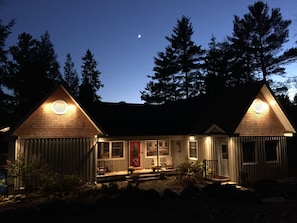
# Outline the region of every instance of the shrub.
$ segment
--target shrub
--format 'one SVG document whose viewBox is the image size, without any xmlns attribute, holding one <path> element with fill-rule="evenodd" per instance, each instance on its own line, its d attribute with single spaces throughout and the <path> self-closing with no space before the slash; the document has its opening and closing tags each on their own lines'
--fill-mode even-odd
<svg viewBox="0 0 297 223">
<path fill-rule="evenodd" d="M 63 175 L 54 171 L 44 162 L 40 158 L 40 156 L 34 155 L 30 156 L 26 162 L 23 156 L 18 157 L 14 162 L 9 162 L 10 164 L 9 166 L 12 177 L 19 177 L 23 182 L 26 191 L 39 190 L 44 193 L 55 193 L 57 192 L 65 194 L 66 193 L 70 193 L 76 190 L 82 186 L 83 182 L 78 175 L 75 174 Z"/>
<path fill-rule="evenodd" d="M 203 162 L 197 161 L 195 161 L 191 162 L 190 160 L 186 159 L 185 162 L 182 163 L 177 166 L 177 178 L 181 181 L 186 184 L 188 184 L 196 182 L 202 179 L 203 177 L 204 170 L 203 166 Z"/>
</svg>

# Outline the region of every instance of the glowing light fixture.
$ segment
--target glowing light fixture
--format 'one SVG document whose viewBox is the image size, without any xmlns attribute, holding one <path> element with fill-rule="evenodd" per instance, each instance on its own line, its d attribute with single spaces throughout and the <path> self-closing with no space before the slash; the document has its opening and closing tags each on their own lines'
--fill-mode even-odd
<svg viewBox="0 0 297 223">
<path fill-rule="evenodd" d="M 0 132 L 4 132 L 2 133 L 7 132 L 10 130 L 10 127 L 5 127 L 1 129 L 0 128 Z"/>
<path fill-rule="evenodd" d="M 53 112 L 57 114 L 65 114 L 67 111 L 68 107 L 67 103 L 63 100 L 57 100 L 53 103 L 52 108 Z"/>
<path fill-rule="evenodd" d="M 190 141 L 194 141 L 195 139 L 195 137 L 194 136 L 190 136 L 189 139 Z"/>
<path fill-rule="evenodd" d="M 287 132 L 285 132 L 284 135 L 286 137 L 293 137 L 293 133 Z"/>
<path fill-rule="evenodd" d="M 265 108 L 266 107 L 264 102 L 263 101 L 259 99 L 256 99 L 254 100 L 252 105 L 255 112 L 259 114 L 263 112 Z"/>
</svg>

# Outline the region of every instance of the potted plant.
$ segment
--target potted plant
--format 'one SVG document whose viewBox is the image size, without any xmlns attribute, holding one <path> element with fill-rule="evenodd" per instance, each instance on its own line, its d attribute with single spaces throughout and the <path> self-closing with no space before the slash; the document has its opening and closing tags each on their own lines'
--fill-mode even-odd
<svg viewBox="0 0 297 223">
<path fill-rule="evenodd" d="M 135 168 L 134 166 L 129 166 L 128 168 L 128 172 L 131 174 L 134 172 Z"/>
<path fill-rule="evenodd" d="M 154 173 L 156 171 L 157 167 L 156 165 L 152 165 L 151 168 L 153 171 Z"/>
</svg>

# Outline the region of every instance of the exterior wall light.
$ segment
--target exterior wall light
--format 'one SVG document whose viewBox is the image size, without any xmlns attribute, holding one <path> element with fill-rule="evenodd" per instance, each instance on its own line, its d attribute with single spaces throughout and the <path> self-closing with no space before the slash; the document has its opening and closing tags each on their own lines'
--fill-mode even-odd
<svg viewBox="0 0 297 223">
<path fill-rule="evenodd" d="M 54 101 L 54 102 L 52 106 L 52 109 L 55 114 L 65 114 L 67 111 L 68 107 L 67 103 L 63 100 L 58 100 Z"/>
<path fill-rule="evenodd" d="M 256 99 L 254 100 L 252 105 L 255 112 L 259 114 L 263 112 L 264 111 L 266 106 L 265 105 L 265 104 L 262 100 L 258 99 Z"/>
<path fill-rule="evenodd" d="M 287 132 L 285 132 L 284 135 L 286 137 L 293 137 L 293 133 Z"/>
<path fill-rule="evenodd" d="M 195 137 L 194 136 L 190 136 L 189 139 L 190 141 L 194 141 L 195 139 Z"/>
</svg>

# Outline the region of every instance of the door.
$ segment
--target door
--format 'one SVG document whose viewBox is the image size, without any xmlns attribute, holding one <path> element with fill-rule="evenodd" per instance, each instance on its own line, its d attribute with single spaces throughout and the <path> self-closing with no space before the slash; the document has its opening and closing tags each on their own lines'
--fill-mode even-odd
<svg viewBox="0 0 297 223">
<path fill-rule="evenodd" d="M 140 159 L 140 141 L 132 141 L 134 142 L 130 142 L 129 157 L 129 166 L 133 166 L 137 168 L 141 166 Z"/>
<path fill-rule="evenodd" d="M 228 147 L 227 143 L 221 143 L 219 144 L 218 153 L 218 166 L 219 174 L 220 176 L 224 176 L 228 177 L 229 175 L 229 156 Z"/>
</svg>

